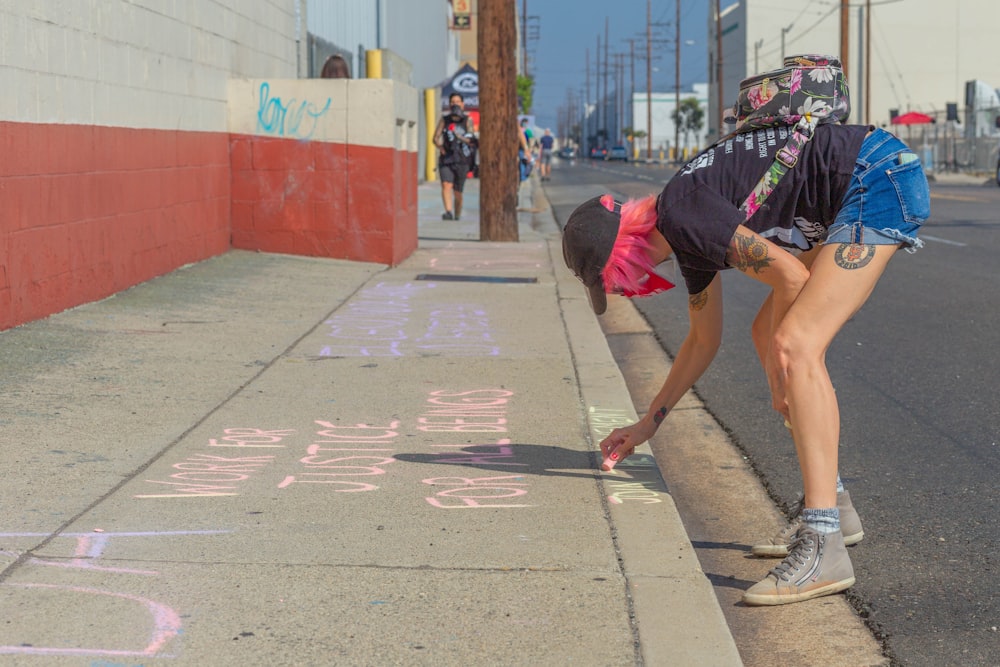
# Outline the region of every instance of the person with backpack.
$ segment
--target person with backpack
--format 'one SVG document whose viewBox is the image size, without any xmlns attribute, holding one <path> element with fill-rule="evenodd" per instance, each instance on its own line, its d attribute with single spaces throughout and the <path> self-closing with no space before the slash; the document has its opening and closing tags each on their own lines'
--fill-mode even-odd
<svg viewBox="0 0 1000 667">
<path fill-rule="evenodd" d="M 660 194 L 622 203 L 607 194 L 585 202 L 572 213 L 564 227 L 563 248 L 566 264 L 584 284 L 596 314 L 606 310 L 606 294 L 645 296 L 673 288 L 660 265 L 669 260 L 679 268 L 688 293 L 689 330 L 661 389 L 639 422 L 613 431 L 599 444 L 607 471 L 651 437 L 683 394 L 693 386 L 715 357 L 722 338 L 722 270 L 735 269 L 771 288 L 752 325 L 752 338 L 771 390 L 772 405 L 792 431 L 805 491 L 801 510 L 779 535 L 753 546 L 756 555 L 785 556 L 781 563 L 743 594 L 747 605 L 772 605 L 796 602 L 843 591 L 856 581 L 846 546 L 861 539 L 860 524 L 838 476 L 839 406 L 826 366 L 826 350 L 843 325 L 863 306 L 898 248 L 913 252 L 924 245 L 915 234 L 930 213 L 928 184 L 918 157 L 895 136 L 870 126 L 838 124 L 850 112 L 848 100 L 822 94 L 802 81 L 840 84 L 839 62 L 821 60 L 820 66 L 792 66 L 787 74 L 766 76 L 748 84 L 739 99 L 751 101 L 737 116 L 747 126 L 694 157 L 667 183 Z M 779 103 L 782 113 L 766 114 L 770 102 Z"/>
<path fill-rule="evenodd" d="M 551 165 L 555 139 L 552 135 L 550 129 L 545 129 L 543 135 L 539 141 L 540 149 L 540 180 L 545 181 L 550 180 L 551 176 Z"/>
<path fill-rule="evenodd" d="M 460 220 L 462 209 L 464 184 L 470 167 L 474 137 L 471 119 L 464 111 L 464 100 L 460 93 L 452 93 L 449 98 L 450 109 L 438 122 L 432 141 L 439 148 L 438 169 L 442 184 L 442 198 L 445 210 L 442 216 L 442 220 Z"/>
</svg>

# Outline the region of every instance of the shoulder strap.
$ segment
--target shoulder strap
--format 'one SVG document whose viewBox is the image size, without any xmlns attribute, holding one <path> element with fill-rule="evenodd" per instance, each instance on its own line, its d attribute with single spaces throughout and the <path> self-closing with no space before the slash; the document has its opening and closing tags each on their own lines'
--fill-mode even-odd
<svg viewBox="0 0 1000 667">
<path fill-rule="evenodd" d="M 777 153 L 774 161 L 740 207 L 748 219 L 759 209 L 768 196 L 772 193 L 786 173 L 794 167 L 798 160 L 805 145 L 812 137 L 819 120 L 807 114 L 801 118 L 794 127 L 791 135 L 786 143 Z"/>
</svg>

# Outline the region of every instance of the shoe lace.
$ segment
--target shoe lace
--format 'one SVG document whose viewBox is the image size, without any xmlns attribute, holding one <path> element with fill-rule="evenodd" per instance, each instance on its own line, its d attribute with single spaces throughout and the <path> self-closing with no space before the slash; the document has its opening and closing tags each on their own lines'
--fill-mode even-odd
<svg viewBox="0 0 1000 667">
<path fill-rule="evenodd" d="M 789 546 L 789 553 L 780 564 L 771 570 L 770 574 L 783 581 L 789 581 L 793 572 L 797 571 L 803 567 L 808 561 L 813 550 L 814 544 L 813 540 L 808 532 L 800 529 Z"/>
<path fill-rule="evenodd" d="M 778 533 L 782 540 L 787 540 L 796 533 L 801 524 L 801 514 L 804 507 L 804 496 L 800 496 L 796 503 L 791 506 L 790 517 L 789 523 Z"/>
</svg>

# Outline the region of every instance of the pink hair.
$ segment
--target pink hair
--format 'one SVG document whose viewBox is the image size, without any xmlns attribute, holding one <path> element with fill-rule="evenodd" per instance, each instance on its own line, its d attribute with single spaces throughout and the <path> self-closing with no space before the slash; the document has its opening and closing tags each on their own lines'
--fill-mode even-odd
<svg viewBox="0 0 1000 667">
<path fill-rule="evenodd" d="M 655 228 L 657 220 L 656 200 L 655 195 L 638 200 L 631 200 L 621 205 L 620 227 L 611 253 L 602 272 L 602 277 L 607 291 L 619 290 L 625 293 L 640 296 L 650 295 L 663 289 L 651 289 L 646 280 L 649 275 L 653 273 L 654 267 L 649 258 L 649 252 L 653 247 L 648 238 L 651 231 Z M 604 195 L 600 201 L 608 210 L 613 210 L 614 200 L 611 195 Z"/>
</svg>

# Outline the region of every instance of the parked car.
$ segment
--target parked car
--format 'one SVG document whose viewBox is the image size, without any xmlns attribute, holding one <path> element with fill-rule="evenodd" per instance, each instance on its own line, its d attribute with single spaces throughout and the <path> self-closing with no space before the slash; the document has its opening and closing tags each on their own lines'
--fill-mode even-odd
<svg viewBox="0 0 1000 667">
<path fill-rule="evenodd" d="M 629 158 L 627 148 L 620 145 L 611 147 L 610 151 L 606 154 L 604 159 L 609 161 L 618 160 L 628 162 Z"/>
<path fill-rule="evenodd" d="M 576 148 L 569 146 L 561 148 L 558 152 L 558 156 L 563 159 L 572 159 L 576 158 Z"/>
<path fill-rule="evenodd" d="M 602 147 L 592 147 L 590 150 L 590 157 L 593 159 L 604 159 L 607 154 L 607 149 Z"/>
</svg>

